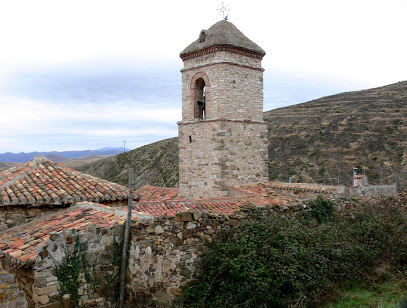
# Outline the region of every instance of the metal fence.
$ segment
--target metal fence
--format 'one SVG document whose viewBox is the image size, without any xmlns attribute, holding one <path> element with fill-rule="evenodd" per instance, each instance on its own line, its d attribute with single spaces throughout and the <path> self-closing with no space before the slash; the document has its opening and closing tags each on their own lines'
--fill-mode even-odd
<svg viewBox="0 0 407 308">
<path fill-rule="evenodd" d="M 407 187 L 407 169 L 390 167 L 386 166 L 382 166 L 377 168 L 357 168 L 357 175 L 367 175 L 368 183 L 374 185 L 379 185 L 392 184 L 396 183 L 399 191 L 400 191 Z M 353 170 L 348 168 L 341 168 L 340 166 L 335 170 L 332 168 L 329 169 L 325 168 L 325 172 L 323 180 L 323 184 L 338 185 L 342 185 L 351 186 L 352 184 L 351 180 L 353 177 Z"/>
</svg>

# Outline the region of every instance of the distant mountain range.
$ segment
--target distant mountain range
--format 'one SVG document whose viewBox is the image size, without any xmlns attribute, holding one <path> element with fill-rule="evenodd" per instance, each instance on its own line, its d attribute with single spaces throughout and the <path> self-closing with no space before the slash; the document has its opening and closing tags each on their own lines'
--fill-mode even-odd
<svg viewBox="0 0 407 308">
<path fill-rule="evenodd" d="M 20 163 L 28 161 L 33 159 L 34 155 L 42 155 L 47 157 L 51 160 L 55 162 L 63 161 L 67 159 L 80 157 L 92 155 L 113 155 L 118 154 L 123 152 L 123 148 L 119 147 L 114 148 L 110 147 L 105 147 L 105 148 L 94 150 L 69 151 L 57 151 L 45 152 L 13 153 L 9 152 L 0 154 L 0 162 L 11 162 Z"/>
</svg>

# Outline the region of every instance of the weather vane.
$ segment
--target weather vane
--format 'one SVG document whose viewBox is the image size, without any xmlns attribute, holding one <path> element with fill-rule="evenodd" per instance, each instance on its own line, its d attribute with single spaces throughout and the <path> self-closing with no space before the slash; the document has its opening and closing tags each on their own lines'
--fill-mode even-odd
<svg viewBox="0 0 407 308">
<path fill-rule="evenodd" d="M 223 17 L 224 20 L 228 20 L 228 16 L 227 12 L 231 11 L 227 8 L 227 5 L 226 7 L 222 1 L 220 8 L 216 9 L 222 13 Z"/>
</svg>

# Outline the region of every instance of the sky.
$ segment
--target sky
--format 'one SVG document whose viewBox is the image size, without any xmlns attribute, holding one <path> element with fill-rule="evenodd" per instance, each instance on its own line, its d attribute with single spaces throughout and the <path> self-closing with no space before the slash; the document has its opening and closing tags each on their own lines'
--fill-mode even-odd
<svg viewBox="0 0 407 308">
<path fill-rule="evenodd" d="M 126 140 L 126 148 L 134 148 L 166 138 L 177 136 L 177 121 L 181 120 L 181 74 L 182 62 L 178 55 L 185 47 L 198 38 L 200 32 L 223 18 L 219 9 L 222 2 L 213 0 L 199 1 L 79 0 L 0 0 L 0 153 L 11 152 L 52 151 L 96 149 L 106 147 L 121 147 Z M 304 102 L 337 93 L 376 87 L 407 80 L 407 0 L 249 0 L 225 0 L 229 21 L 267 52 L 262 63 L 264 70 L 264 111 Z"/>
</svg>

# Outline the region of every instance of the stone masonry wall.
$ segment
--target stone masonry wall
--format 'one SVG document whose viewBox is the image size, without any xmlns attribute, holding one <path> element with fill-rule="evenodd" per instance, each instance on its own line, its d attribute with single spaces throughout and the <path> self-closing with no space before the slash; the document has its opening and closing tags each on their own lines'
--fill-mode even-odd
<svg viewBox="0 0 407 308">
<path fill-rule="evenodd" d="M 61 298 L 58 289 L 59 282 L 56 276 L 55 269 L 55 264 L 61 264 L 66 252 L 72 254 L 78 234 L 80 242 L 79 246 L 89 265 L 89 271 L 94 279 L 96 279 L 97 288 L 93 288 L 92 283 L 88 282 L 84 277 L 84 272 L 81 273 L 82 281 L 79 290 L 79 305 L 88 307 L 107 307 L 106 299 L 113 290 L 112 286 L 108 284 L 105 277 L 113 275 L 114 267 L 112 264 L 113 258 L 113 252 L 115 248 L 114 241 L 114 237 L 118 241 L 122 231 L 122 227 L 118 226 L 111 229 L 107 228 L 100 228 L 93 225 L 84 232 L 79 234 L 77 230 L 70 229 L 58 234 L 53 232 L 44 246 L 40 247 L 37 253 L 37 258 L 33 267 L 33 274 L 34 280 L 32 296 L 36 307 L 49 308 L 60 307 L 61 303 Z M 65 297 L 66 304 L 68 302 Z"/>
<path fill-rule="evenodd" d="M 195 276 L 195 262 L 200 255 L 205 241 L 211 241 L 219 230 L 235 227 L 239 224 L 239 220 L 244 218 L 244 214 L 237 214 L 230 217 L 188 212 L 182 212 L 173 217 L 156 218 L 153 224 L 149 225 L 138 224 L 132 231 L 128 276 L 126 292 L 131 302 L 144 303 L 162 293 L 166 293 L 170 296 L 182 294 L 180 287 Z"/>
<path fill-rule="evenodd" d="M 36 218 L 59 211 L 62 208 L 53 207 L 55 208 L 43 207 L 28 208 L 26 207 L 12 206 L 8 207 L 4 206 L 0 206 L 0 233 L 7 230 L 11 228 L 31 221 Z"/>
<path fill-rule="evenodd" d="M 211 121 L 207 120 L 191 124 L 179 124 L 179 187 L 181 195 L 191 198 L 209 198 L 228 195 L 228 186 L 238 186 L 244 184 L 264 182 L 268 180 L 267 165 L 267 125 L 262 122 L 240 121 L 229 121 L 225 120 Z"/>
<path fill-rule="evenodd" d="M 31 308 L 35 307 L 32 298 L 32 287 L 34 279 L 33 274 L 31 267 L 27 266 L 23 266 L 19 267 L 12 263 L 3 256 L 0 260 L 0 271 L 3 270 L 6 272 L 2 272 L 3 278 L 9 275 L 10 279 L 15 280 L 8 283 L 8 284 L 4 281 L 0 281 L 0 295 L 4 295 L 8 294 L 10 297 L 10 302 L 6 304 L 4 308 L 12 308 L 14 304 L 16 304 L 15 308 L 22 308 L 27 306 Z M 4 292 L 1 292 L 3 286 L 4 288 Z M 18 290 L 15 289 L 15 284 L 18 288 Z M 1 304 L 0 303 L 0 307 L 3 308 Z"/>
<path fill-rule="evenodd" d="M 24 292 L 18 289 L 16 284 L 14 280 L 14 275 L 10 274 L 6 271 L 0 268 L 0 308 L 27 308 L 28 304 Z"/>
<path fill-rule="evenodd" d="M 64 209 L 71 205 L 61 206 L 63 205 L 53 205 L 52 207 L 47 205 L 43 206 L 32 207 L 24 206 L 13 205 L 11 206 L 0 206 L 0 233 L 9 229 L 15 226 L 21 225 L 29 222 L 44 215 L 48 215 Z M 105 201 L 101 203 L 114 207 L 122 207 L 127 205 L 127 200 L 122 201 Z"/>
<path fill-rule="evenodd" d="M 352 187 L 346 188 L 345 193 L 348 196 L 368 196 L 366 197 L 375 196 L 392 196 L 397 195 L 397 185 L 395 184 L 392 184 L 388 185 L 363 185 L 355 187 Z"/>
<path fill-rule="evenodd" d="M 185 66 L 182 72 L 182 121 L 194 121 L 194 89 L 195 76 L 200 73 L 204 73 L 207 77 L 206 88 L 206 119 L 213 119 L 221 118 L 234 119 L 249 119 L 255 121 L 263 121 L 263 70 L 261 67 L 261 60 L 228 52 L 219 52 L 221 51 L 184 61 Z"/>
</svg>

